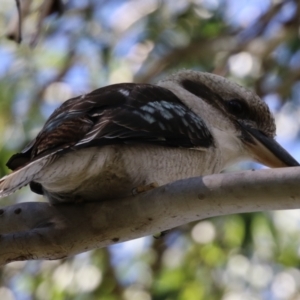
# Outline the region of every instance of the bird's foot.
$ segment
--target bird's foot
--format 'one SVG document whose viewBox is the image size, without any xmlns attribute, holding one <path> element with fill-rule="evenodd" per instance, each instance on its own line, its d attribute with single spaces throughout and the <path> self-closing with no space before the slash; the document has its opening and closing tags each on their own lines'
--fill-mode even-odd
<svg viewBox="0 0 300 300">
<path fill-rule="evenodd" d="M 170 230 L 166 230 L 161 232 L 160 232 L 153 235 L 153 236 L 155 239 L 159 239 L 163 237 L 170 232 Z"/>
<path fill-rule="evenodd" d="M 146 192 L 155 188 L 159 186 L 158 183 L 154 182 L 152 183 L 151 183 L 147 185 L 139 186 L 135 188 L 132 189 L 132 194 L 134 195 L 138 195 L 138 194 Z"/>
</svg>

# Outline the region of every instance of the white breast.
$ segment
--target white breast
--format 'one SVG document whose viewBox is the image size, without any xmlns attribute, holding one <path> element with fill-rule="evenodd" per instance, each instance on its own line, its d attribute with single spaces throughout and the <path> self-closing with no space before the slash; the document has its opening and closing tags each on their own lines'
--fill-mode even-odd
<svg viewBox="0 0 300 300">
<path fill-rule="evenodd" d="M 62 194 L 65 198 L 65 194 L 71 194 L 76 197 L 88 199 L 90 201 L 95 201 L 108 198 L 115 198 L 124 197 L 130 195 L 133 188 L 155 182 L 161 185 L 177 180 L 185 178 L 220 172 L 222 168 L 222 164 L 221 160 L 217 159 L 217 149 L 211 148 L 207 151 L 196 150 L 180 148 L 171 148 L 149 145 L 119 145 L 115 146 L 108 146 L 99 148 L 95 147 L 78 150 L 68 153 L 60 157 L 50 165 L 43 169 L 35 180 L 43 185 L 44 189 L 49 193 Z"/>
</svg>

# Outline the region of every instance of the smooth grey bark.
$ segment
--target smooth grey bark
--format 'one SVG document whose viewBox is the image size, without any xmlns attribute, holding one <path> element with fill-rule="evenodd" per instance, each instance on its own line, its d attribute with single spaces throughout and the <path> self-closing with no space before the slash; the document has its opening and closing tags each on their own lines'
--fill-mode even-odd
<svg viewBox="0 0 300 300">
<path fill-rule="evenodd" d="M 171 183 L 148 192 L 131 197 L 96 203 L 82 203 L 52 206 L 47 203 L 28 202 L 5 207 L 0 210 L 0 264 L 6 264 L 12 261 L 36 259 L 59 259 L 92 249 L 104 247 L 116 243 L 163 231 L 190 222 L 215 216 L 258 211 L 300 208 L 300 167 L 241 172 L 237 173 L 218 174 L 196 178 L 191 178 Z"/>
</svg>

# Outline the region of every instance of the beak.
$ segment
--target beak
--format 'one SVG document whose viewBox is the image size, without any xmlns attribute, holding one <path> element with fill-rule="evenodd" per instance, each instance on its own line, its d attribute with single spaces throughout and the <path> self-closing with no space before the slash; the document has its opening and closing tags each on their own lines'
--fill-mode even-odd
<svg viewBox="0 0 300 300">
<path fill-rule="evenodd" d="M 245 142 L 250 153 L 253 158 L 258 162 L 269 167 L 274 168 L 295 166 L 299 166 L 299 163 L 281 146 L 272 138 L 268 137 L 258 130 L 252 128 L 240 123 L 243 129 L 244 135 L 246 132 L 246 138 Z"/>
</svg>

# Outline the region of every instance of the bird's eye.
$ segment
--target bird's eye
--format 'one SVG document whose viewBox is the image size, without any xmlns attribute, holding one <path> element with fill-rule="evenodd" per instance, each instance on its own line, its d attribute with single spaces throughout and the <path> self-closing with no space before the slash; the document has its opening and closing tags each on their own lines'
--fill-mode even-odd
<svg viewBox="0 0 300 300">
<path fill-rule="evenodd" d="M 245 115 L 247 108 L 245 103 L 240 100 L 236 99 L 234 99 L 227 102 L 227 108 L 230 113 L 236 116 L 241 117 Z"/>
</svg>

